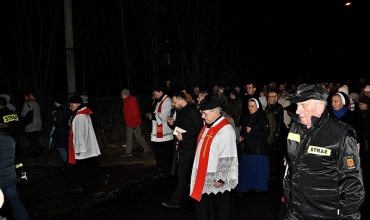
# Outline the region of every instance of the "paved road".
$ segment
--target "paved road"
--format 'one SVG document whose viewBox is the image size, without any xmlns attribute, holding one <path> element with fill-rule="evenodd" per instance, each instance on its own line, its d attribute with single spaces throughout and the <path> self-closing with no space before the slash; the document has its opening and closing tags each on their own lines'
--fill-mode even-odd
<svg viewBox="0 0 370 220">
<path fill-rule="evenodd" d="M 81 192 L 69 192 L 65 184 L 66 172 L 56 169 L 60 164 L 60 157 L 54 150 L 49 150 L 36 159 L 21 155 L 31 182 L 24 185 L 17 185 L 22 200 L 33 219 L 74 219 L 78 220 L 91 219 L 106 219 L 113 220 L 117 219 L 158 220 L 185 220 L 196 219 L 193 199 L 186 195 L 179 209 L 169 209 L 162 206 L 161 202 L 169 199 L 176 186 L 176 178 L 171 176 L 160 179 L 154 179 L 150 176 L 155 173 L 155 166 L 154 153 L 144 157 L 137 153 L 131 158 L 119 158 L 119 151 L 108 151 L 99 158 L 104 170 L 112 176 L 107 185 L 100 189 L 86 189 Z M 281 203 L 281 179 L 270 180 L 269 191 L 261 193 L 252 192 L 239 197 L 235 196 L 236 219 L 264 220 L 277 219 Z M 363 214 L 363 219 L 370 219 L 368 215 Z M 188 189 L 185 194 L 189 194 Z"/>
</svg>

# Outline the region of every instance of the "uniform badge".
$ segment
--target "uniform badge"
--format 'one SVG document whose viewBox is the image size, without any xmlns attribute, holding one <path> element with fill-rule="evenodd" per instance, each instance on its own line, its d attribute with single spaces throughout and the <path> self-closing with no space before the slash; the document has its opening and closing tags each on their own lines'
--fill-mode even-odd
<svg viewBox="0 0 370 220">
<path fill-rule="evenodd" d="M 353 155 L 349 155 L 349 156 L 344 157 L 345 161 L 345 165 L 346 165 L 348 170 L 350 170 L 355 169 L 357 165 L 356 162 L 355 157 Z"/>
<path fill-rule="evenodd" d="M 353 167 L 354 165 L 354 163 L 353 158 L 347 158 L 346 160 L 348 168 L 349 167 Z"/>
</svg>

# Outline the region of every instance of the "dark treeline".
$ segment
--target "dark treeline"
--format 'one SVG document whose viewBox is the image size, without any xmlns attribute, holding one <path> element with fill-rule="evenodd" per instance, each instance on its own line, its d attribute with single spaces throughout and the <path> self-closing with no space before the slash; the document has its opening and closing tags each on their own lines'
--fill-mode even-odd
<svg viewBox="0 0 370 220">
<path fill-rule="evenodd" d="M 109 1 L 87 0 L 73 0 L 72 5 L 76 78 L 77 91 L 96 98 L 118 96 L 123 87 L 129 88 L 133 94 L 149 93 L 154 86 L 165 86 L 168 80 L 173 88 L 186 88 L 191 91 L 196 86 L 208 90 L 215 84 L 232 85 L 243 85 L 246 81 L 251 80 L 263 82 L 273 80 L 299 83 L 318 79 L 323 82 L 338 74 L 343 73 L 356 79 L 368 68 L 363 61 L 369 60 L 369 39 L 366 30 L 358 29 L 353 24 L 361 25 L 368 18 L 369 14 L 344 11 L 337 5 L 324 5 L 316 9 L 307 3 L 272 3 L 268 1 L 248 2 L 247 6 L 237 1 L 217 0 L 213 1 L 145 0 L 115 0 Z M 1 78 L 0 83 L 1 93 L 10 94 L 13 100 L 23 101 L 23 91 L 32 91 L 39 100 L 50 100 L 54 94 L 67 94 L 64 11 L 63 1 L 29 0 L 14 0 L 1 2 L 2 40 L 0 66 Z M 359 56 L 357 52 L 360 47 L 363 55 Z M 343 27 L 337 26 L 343 23 Z"/>
</svg>

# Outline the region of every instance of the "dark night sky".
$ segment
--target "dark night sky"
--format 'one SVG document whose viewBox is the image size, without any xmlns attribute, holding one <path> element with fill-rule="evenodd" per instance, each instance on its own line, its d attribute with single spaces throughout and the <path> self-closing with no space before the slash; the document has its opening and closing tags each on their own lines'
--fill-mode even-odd
<svg viewBox="0 0 370 220">
<path fill-rule="evenodd" d="M 359 0 L 354 0 L 349 8 L 344 6 L 345 1 L 339 0 L 317 1 L 308 0 L 274 1 L 266 1 L 248 2 L 232 1 L 226 1 L 221 5 L 224 11 L 219 18 L 224 25 L 222 30 L 228 33 L 225 37 L 227 47 L 225 55 L 225 59 L 235 60 L 235 56 L 242 59 L 234 61 L 233 66 L 240 73 L 243 80 L 249 77 L 249 73 L 254 71 L 253 67 L 245 64 L 244 60 L 255 60 L 262 67 L 256 75 L 263 75 L 263 79 L 270 77 L 279 79 L 283 74 L 288 78 L 302 75 L 303 80 L 313 79 L 320 80 L 328 80 L 340 74 L 350 77 L 355 82 L 359 76 L 367 76 L 370 70 L 369 64 L 370 56 L 370 14 L 369 1 Z M 13 58 L 13 36 L 7 17 L 8 2 L 3 0 L 0 4 L 1 12 L 0 23 L 3 28 L 2 35 L 3 42 L 0 47 L 2 64 L 1 70 L 7 73 Z M 109 25 L 109 15 L 105 22 Z M 131 22 L 135 22 L 135 17 Z M 231 50 L 233 54 L 228 54 Z"/>
</svg>

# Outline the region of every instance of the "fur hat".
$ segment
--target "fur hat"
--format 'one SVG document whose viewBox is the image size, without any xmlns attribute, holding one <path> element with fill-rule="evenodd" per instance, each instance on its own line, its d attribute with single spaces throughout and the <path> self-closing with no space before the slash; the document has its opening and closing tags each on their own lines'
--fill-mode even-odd
<svg viewBox="0 0 370 220">
<path fill-rule="evenodd" d="M 69 98 L 69 103 L 71 103 L 82 104 L 83 102 L 82 98 L 80 96 L 74 95 Z"/>
<path fill-rule="evenodd" d="M 126 96 L 130 94 L 130 91 L 128 89 L 124 89 L 121 91 L 121 95 L 125 95 Z"/>
<path fill-rule="evenodd" d="M 366 96 L 361 96 L 358 101 L 358 103 L 362 103 L 366 104 L 370 106 L 370 98 Z"/>
<path fill-rule="evenodd" d="M 338 90 L 338 92 L 342 92 L 346 94 L 348 97 L 349 91 L 349 89 L 347 85 L 345 85 L 341 86 Z"/>
<path fill-rule="evenodd" d="M 85 102 L 85 104 L 88 103 L 88 96 L 84 95 L 79 96 L 82 98 L 84 104 Z"/>
</svg>

